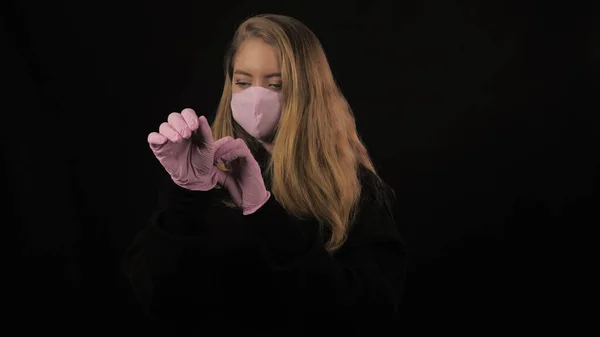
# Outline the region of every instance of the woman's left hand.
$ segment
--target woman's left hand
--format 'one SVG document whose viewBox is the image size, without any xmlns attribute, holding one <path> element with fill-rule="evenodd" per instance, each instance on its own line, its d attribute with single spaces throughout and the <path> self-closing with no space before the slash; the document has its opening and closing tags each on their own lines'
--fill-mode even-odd
<svg viewBox="0 0 600 337">
<path fill-rule="evenodd" d="M 218 142 L 218 146 L 215 150 L 215 164 L 222 164 L 229 170 L 224 185 L 228 190 L 233 200 L 242 210 L 244 215 L 248 215 L 255 212 L 266 203 L 270 196 L 270 192 L 266 190 L 260 167 L 245 142 L 241 139 L 235 139 L 225 136 L 223 140 Z"/>
</svg>

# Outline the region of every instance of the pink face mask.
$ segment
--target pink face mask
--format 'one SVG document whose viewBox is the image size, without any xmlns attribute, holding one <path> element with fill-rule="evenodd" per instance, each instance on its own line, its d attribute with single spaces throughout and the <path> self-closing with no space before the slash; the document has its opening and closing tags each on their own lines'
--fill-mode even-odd
<svg viewBox="0 0 600 337">
<path fill-rule="evenodd" d="M 241 92 L 232 94 L 231 107 L 234 120 L 247 132 L 255 138 L 259 139 L 272 133 L 278 124 L 281 113 L 281 93 L 277 92 L 258 86 L 253 86 Z"/>
</svg>

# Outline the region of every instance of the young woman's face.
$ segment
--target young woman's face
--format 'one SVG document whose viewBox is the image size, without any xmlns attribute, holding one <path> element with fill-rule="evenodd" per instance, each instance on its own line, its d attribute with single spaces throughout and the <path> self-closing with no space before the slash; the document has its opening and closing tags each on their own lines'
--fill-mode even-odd
<svg viewBox="0 0 600 337">
<path fill-rule="evenodd" d="M 234 62 L 234 69 L 232 91 L 233 93 L 240 92 L 249 87 L 254 86 L 260 86 L 275 91 L 281 90 L 281 73 L 277 50 L 273 47 L 260 39 L 250 39 L 242 44 L 236 55 Z"/>
</svg>

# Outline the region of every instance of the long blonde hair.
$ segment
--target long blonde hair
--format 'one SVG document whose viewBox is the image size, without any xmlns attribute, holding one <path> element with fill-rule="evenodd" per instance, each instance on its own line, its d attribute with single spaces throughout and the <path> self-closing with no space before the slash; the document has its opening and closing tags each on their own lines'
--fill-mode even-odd
<svg viewBox="0 0 600 337">
<path fill-rule="evenodd" d="M 230 105 L 232 89 L 233 61 L 239 48 L 248 38 L 260 38 L 277 49 L 281 63 L 282 89 L 283 96 L 281 117 L 272 142 L 272 155 L 267 165 L 266 172 L 272 182 L 271 193 L 287 212 L 301 219 L 314 218 L 331 233 L 326 246 L 328 252 L 333 253 L 344 243 L 355 217 L 361 192 L 358 170 L 361 165 L 376 173 L 368 153 L 357 133 L 353 113 L 335 81 L 321 44 L 312 31 L 298 20 L 284 15 L 264 14 L 246 19 L 237 29 L 225 57 L 225 84 L 212 128 L 214 138 L 218 139 L 227 136 L 244 139 L 254 152 L 260 144 L 233 121 Z"/>
</svg>

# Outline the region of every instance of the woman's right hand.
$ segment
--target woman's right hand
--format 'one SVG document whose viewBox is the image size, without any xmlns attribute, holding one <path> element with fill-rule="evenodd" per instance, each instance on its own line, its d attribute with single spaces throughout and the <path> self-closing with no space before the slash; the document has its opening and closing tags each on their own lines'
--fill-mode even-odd
<svg viewBox="0 0 600 337">
<path fill-rule="evenodd" d="M 167 122 L 161 124 L 158 132 L 153 132 L 148 135 L 148 142 L 153 153 L 177 185 L 188 190 L 201 191 L 207 191 L 213 188 L 219 183 L 223 183 L 225 179 L 225 173 L 219 170 L 214 164 L 214 148 L 220 141 L 214 142 L 209 124 L 204 116 L 198 118 L 193 109 L 185 109 L 180 113 L 170 113 Z"/>
</svg>

